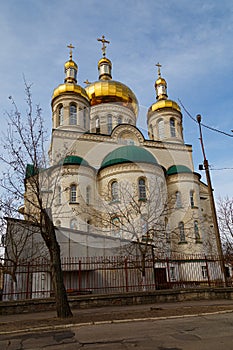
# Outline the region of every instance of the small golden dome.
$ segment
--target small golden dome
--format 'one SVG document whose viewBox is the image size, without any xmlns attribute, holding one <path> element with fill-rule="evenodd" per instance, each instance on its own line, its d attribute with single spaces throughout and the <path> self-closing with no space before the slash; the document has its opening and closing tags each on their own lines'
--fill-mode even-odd
<svg viewBox="0 0 233 350">
<path fill-rule="evenodd" d="M 72 68 L 76 68 L 77 69 L 78 68 L 76 63 L 72 60 L 67 61 L 64 65 L 65 69 Z"/>
<path fill-rule="evenodd" d="M 155 85 L 161 85 L 159 84 L 167 85 L 166 82 L 167 81 L 163 78 L 160 77 L 156 80 Z"/>
<path fill-rule="evenodd" d="M 55 89 L 54 89 L 52 97 L 52 100 L 60 95 L 64 94 L 65 93 L 72 92 L 78 94 L 83 97 L 87 100 L 89 101 L 89 99 L 85 89 L 79 85 L 73 84 L 71 84 L 65 83 L 60 85 Z"/>
<path fill-rule="evenodd" d="M 99 69 L 100 65 L 104 63 L 110 65 L 110 67 L 112 67 L 112 63 L 111 62 L 108 58 L 104 57 L 102 57 L 98 62 L 98 67 Z"/>
<path fill-rule="evenodd" d="M 181 112 L 181 110 L 178 104 L 174 101 L 166 99 L 167 100 L 160 100 L 155 103 L 150 107 L 148 113 L 165 108 L 169 108 L 179 111 L 177 112 Z"/>
<path fill-rule="evenodd" d="M 90 100 L 91 106 L 97 105 L 103 103 L 111 103 L 111 102 L 115 103 L 119 102 L 124 106 L 132 110 L 137 117 L 138 111 L 138 102 L 136 97 L 130 88 L 120 82 L 112 80 L 100 80 L 91 84 L 86 87 L 86 92 Z M 100 60 L 107 60 L 105 57 Z"/>
</svg>

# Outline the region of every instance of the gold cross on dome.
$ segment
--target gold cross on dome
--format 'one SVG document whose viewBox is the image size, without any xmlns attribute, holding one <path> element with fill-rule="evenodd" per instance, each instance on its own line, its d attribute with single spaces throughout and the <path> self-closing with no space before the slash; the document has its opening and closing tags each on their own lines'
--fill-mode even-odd
<svg viewBox="0 0 233 350">
<path fill-rule="evenodd" d="M 106 47 L 108 47 L 104 44 L 107 44 L 105 43 L 110 44 L 110 41 L 106 40 L 104 35 L 102 35 L 102 38 L 97 38 L 97 42 L 98 41 L 102 42 L 103 46 L 102 47 L 103 57 L 105 57 L 106 53 Z"/>
<path fill-rule="evenodd" d="M 68 47 L 67 48 L 71 49 L 70 50 L 69 54 L 70 56 L 70 60 L 72 60 L 72 49 L 76 48 L 71 44 L 66 46 Z"/>
<path fill-rule="evenodd" d="M 160 68 L 163 66 L 158 62 L 156 65 L 157 68 L 158 66 L 158 76 L 161 77 L 161 72 Z"/>
<path fill-rule="evenodd" d="M 88 85 L 92 83 L 87 79 L 84 81 L 84 84 Z"/>
</svg>

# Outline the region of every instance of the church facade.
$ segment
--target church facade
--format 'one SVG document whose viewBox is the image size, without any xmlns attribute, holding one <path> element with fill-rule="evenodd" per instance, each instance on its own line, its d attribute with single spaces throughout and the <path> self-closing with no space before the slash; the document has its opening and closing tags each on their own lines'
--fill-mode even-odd
<svg viewBox="0 0 233 350">
<path fill-rule="evenodd" d="M 70 45 L 70 58 L 65 64 L 65 81 L 54 89 L 51 102 L 52 112 L 52 134 L 49 152 L 50 166 L 45 173 L 50 176 L 47 185 L 50 189 L 48 196 L 53 223 L 59 228 L 69 229 L 73 234 L 73 241 L 77 240 L 74 233 L 80 231 L 88 235 L 95 234 L 127 241 L 140 242 L 153 245 L 157 253 L 206 254 L 218 254 L 207 187 L 201 180 L 200 175 L 194 171 L 192 155 L 192 146 L 184 143 L 181 109 L 179 105 L 168 97 L 166 80 L 161 76 L 160 65 L 158 64 L 158 76 L 155 82 L 156 99 L 149 108 L 146 116 L 148 135 L 144 136 L 137 126 L 138 108 L 138 101 L 133 91 L 123 83 L 112 79 L 112 63 L 106 56 L 106 39 L 101 37 L 103 55 L 98 62 L 98 79 L 93 82 L 85 81 L 85 88 L 77 83 L 78 66 L 73 59 L 72 45 Z M 24 215 L 30 210 L 29 200 L 30 190 L 25 195 Z M 26 178 L 33 176 L 33 166 L 28 165 Z"/>
</svg>

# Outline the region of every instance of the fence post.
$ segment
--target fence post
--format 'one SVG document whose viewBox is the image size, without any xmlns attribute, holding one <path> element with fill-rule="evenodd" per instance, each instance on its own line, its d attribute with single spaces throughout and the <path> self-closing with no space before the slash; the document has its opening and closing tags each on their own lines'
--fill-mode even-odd
<svg viewBox="0 0 233 350">
<path fill-rule="evenodd" d="M 81 260 L 79 260 L 79 267 L 78 282 L 78 289 L 80 292 L 81 288 Z"/>
<path fill-rule="evenodd" d="M 129 290 L 128 285 L 128 269 L 127 258 L 125 258 L 124 263 L 125 277 L 126 288 L 126 292 L 130 291 Z"/>
<path fill-rule="evenodd" d="M 166 257 L 167 268 L 168 282 L 169 288 L 171 288 L 171 283 L 170 272 L 170 268 L 169 259 L 170 258 Z"/>
<path fill-rule="evenodd" d="M 211 284 L 209 273 L 209 270 L 207 256 L 205 256 L 206 266 L 206 270 L 207 272 L 208 284 L 210 288 Z"/>
<path fill-rule="evenodd" d="M 29 299 L 29 296 L 28 298 L 29 294 L 29 284 L 30 270 L 30 262 L 28 262 L 27 267 L 27 274 L 26 289 L 26 299 Z"/>
</svg>

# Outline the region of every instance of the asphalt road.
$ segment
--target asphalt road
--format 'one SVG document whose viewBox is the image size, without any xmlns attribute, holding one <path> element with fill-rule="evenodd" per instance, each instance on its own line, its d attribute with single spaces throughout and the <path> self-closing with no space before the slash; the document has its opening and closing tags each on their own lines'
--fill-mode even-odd
<svg viewBox="0 0 233 350">
<path fill-rule="evenodd" d="M 74 350 L 78 349 L 87 350 L 127 350 L 131 349 L 144 350 L 233 350 L 233 312 L 230 312 L 198 316 L 177 316 L 139 321 L 127 321 L 119 320 L 110 322 L 108 321 L 99 321 L 97 324 L 69 325 L 54 326 L 59 328 L 53 330 L 45 331 L 41 329 L 37 331 L 22 333 L 1 334 L 0 341 L 0 350 L 35 350 L 39 349 L 56 350 Z"/>
</svg>

